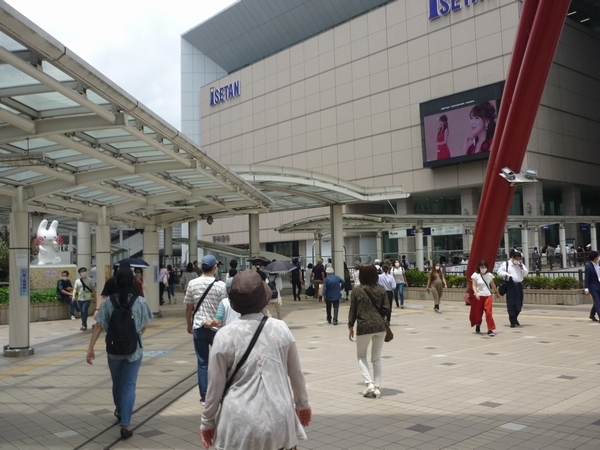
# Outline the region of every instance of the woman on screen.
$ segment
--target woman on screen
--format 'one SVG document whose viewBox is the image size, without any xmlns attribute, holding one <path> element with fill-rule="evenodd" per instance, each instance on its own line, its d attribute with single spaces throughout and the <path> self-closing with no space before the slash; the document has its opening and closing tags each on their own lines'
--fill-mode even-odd
<svg viewBox="0 0 600 450">
<path fill-rule="evenodd" d="M 449 133 L 448 120 L 446 115 L 442 115 L 439 119 L 439 127 L 437 133 L 436 139 L 437 143 L 437 160 L 447 159 L 451 157 L 450 150 L 447 144 L 448 140 Z"/>
<path fill-rule="evenodd" d="M 470 112 L 470 132 L 465 140 L 464 149 L 467 155 L 485 152 L 490 152 L 496 125 L 496 108 L 489 102 L 483 102 L 473 107 Z"/>
</svg>

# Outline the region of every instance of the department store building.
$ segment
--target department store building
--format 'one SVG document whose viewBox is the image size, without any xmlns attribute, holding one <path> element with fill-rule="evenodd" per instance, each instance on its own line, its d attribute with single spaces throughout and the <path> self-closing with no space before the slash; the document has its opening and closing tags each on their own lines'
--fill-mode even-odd
<svg viewBox="0 0 600 450">
<path fill-rule="evenodd" d="M 495 117 L 489 117 L 489 106 L 497 116 L 522 6 L 520 0 L 348 0 L 283 2 L 272 0 L 241 0 L 182 35 L 182 130 L 212 157 L 233 170 L 249 171 L 248 165 L 273 165 L 323 173 L 367 187 L 401 186 L 411 197 L 388 202 L 344 205 L 344 214 L 388 215 L 476 215 L 487 165 L 486 132 L 476 145 L 477 106 L 487 105 L 486 125 L 492 128 Z M 529 228 L 529 242 L 542 246 L 559 242 L 560 216 L 600 216 L 600 42 L 599 11 L 592 1 L 574 0 L 565 23 L 522 166 L 511 170 L 536 169 L 539 182 L 517 188 L 510 215 L 523 217 L 523 223 L 548 216 L 548 224 Z M 312 257 L 315 235 L 307 232 L 281 234 L 276 227 L 329 213 L 329 208 L 305 209 L 291 203 L 290 211 L 260 215 L 260 242 L 270 251 Z M 389 233 L 359 233 L 346 228 L 344 242 L 348 263 L 354 255 L 375 255 L 377 247 L 385 254 L 412 253 L 415 238 L 390 238 Z M 226 240 L 229 245 L 248 244 L 248 221 L 242 217 L 216 218 L 213 224 L 202 226 L 204 240 Z M 468 250 L 470 229 L 465 227 L 456 234 L 434 236 L 427 240 L 428 250 Z M 564 224 L 567 243 L 586 246 L 596 231 L 594 224 L 568 223 Z M 505 232 L 506 245 L 521 245 L 522 233 L 518 227 Z M 323 256 L 328 256 L 327 236 L 323 237 Z"/>
</svg>

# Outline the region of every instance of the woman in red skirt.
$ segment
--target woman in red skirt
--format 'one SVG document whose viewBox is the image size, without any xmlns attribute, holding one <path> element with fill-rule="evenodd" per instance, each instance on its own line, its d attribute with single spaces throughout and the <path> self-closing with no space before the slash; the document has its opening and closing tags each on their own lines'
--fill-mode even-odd
<svg viewBox="0 0 600 450">
<path fill-rule="evenodd" d="M 471 277 L 472 285 L 472 289 L 474 293 L 474 298 L 471 302 L 470 319 L 471 327 L 476 326 L 476 333 L 480 333 L 480 327 L 482 323 L 483 314 L 485 310 L 486 322 L 489 336 L 494 336 L 496 327 L 492 315 L 492 304 L 493 302 L 492 293 L 493 291 L 498 299 L 499 295 L 493 279 L 493 275 L 488 270 L 488 262 L 482 259 L 479 263 L 477 271 Z"/>
</svg>

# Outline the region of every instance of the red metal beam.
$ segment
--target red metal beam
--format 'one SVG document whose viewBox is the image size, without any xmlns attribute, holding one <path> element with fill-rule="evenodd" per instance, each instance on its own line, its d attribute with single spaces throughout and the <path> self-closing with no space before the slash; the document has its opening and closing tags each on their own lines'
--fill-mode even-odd
<svg viewBox="0 0 600 450">
<path fill-rule="evenodd" d="M 469 277 L 476 269 L 479 260 L 484 259 L 493 267 L 514 194 L 515 188 L 511 188 L 508 182 L 499 176 L 501 168 L 508 167 L 518 174 L 521 168 L 541 98 L 571 0 L 525 0 L 504 91 L 497 127 L 488 164 L 467 271 Z"/>
</svg>

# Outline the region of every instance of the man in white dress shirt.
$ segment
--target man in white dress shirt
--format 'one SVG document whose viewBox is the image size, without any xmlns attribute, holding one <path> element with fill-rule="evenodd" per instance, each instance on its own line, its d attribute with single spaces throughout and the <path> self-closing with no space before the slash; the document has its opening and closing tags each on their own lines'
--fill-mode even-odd
<svg viewBox="0 0 600 450">
<path fill-rule="evenodd" d="M 510 252 L 510 259 L 505 263 L 500 266 L 497 273 L 508 281 L 506 297 L 506 303 L 511 329 L 519 325 L 518 316 L 521 311 L 523 303 L 523 291 L 522 282 L 524 278 L 528 274 L 528 270 L 526 266 L 523 262 L 521 253 L 513 249 Z"/>
</svg>

